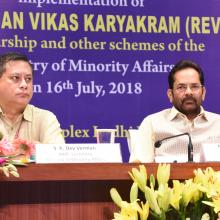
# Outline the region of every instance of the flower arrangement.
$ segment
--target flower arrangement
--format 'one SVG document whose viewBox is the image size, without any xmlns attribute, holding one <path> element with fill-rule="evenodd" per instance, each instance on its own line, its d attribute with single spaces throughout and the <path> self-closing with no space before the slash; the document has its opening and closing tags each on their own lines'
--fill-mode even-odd
<svg viewBox="0 0 220 220">
<path fill-rule="evenodd" d="M 179 180 L 173 180 L 169 182 L 170 174 L 170 164 L 159 164 L 158 166 L 156 178 L 152 173 L 149 178 L 146 169 L 144 165 L 140 165 L 139 169 L 133 168 L 129 174 L 133 182 L 130 191 L 130 202 L 123 201 L 116 188 L 112 188 L 110 191 L 111 198 L 120 209 L 119 213 L 114 213 L 114 220 L 145 220 L 149 219 L 154 220 L 186 220 L 184 219 L 193 220 L 214 220 L 219 219 L 218 214 L 220 211 L 220 172 L 215 171 L 210 167 L 205 170 L 198 169 L 194 171 L 194 178 L 180 182 Z M 143 193 L 142 200 L 138 199 L 139 192 Z"/>
<path fill-rule="evenodd" d="M 14 139 L 11 143 L 6 140 L 3 136 L 1 132 L 0 133 L 0 169 L 6 177 L 10 177 L 10 174 L 16 177 L 20 177 L 17 170 L 16 165 L 24 165 L 27 163 L 27 159 L 33 154 L 35 150 L 35 146 L 34 144 L 22 139 Z"/>
</svg>

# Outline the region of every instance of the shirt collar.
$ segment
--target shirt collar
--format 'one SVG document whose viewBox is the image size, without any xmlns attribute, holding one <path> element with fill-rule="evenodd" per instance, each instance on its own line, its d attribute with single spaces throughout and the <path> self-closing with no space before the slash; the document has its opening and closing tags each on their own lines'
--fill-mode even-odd
<svg viewBox="0 0 220 220">
<path fill-rule="evenodd" d="M 173 106 L 170 111 L 168 117 L 169 120 L 171 121 L 177 117 L 179 115 L 182 117 L 187 117 L 182 113 L 180 112 Z M 203 107 L 201 105 L 200 110 L 201 108 L 200 112 L 197 117 L 202 117 L 206 120 L 208 120 L 207 114 Z"/>
<path fill-rule="evenodd" d="M 24 119 L 28 121 L 32 121 L 33 119 L 32 111 L 31 110 L 31 106 L 28 104 L 25 109 L 23 115 Z"/>
<path fill-rule="evenodd" d="M 23 118 L 28 121 L 32 121 L 32 117 L 33 119 L 31 108 L 29 104 L 28 104 L 25 109 L 23 113 Z M 0 108 L 0 115 L 3 115 L 4 114 L 1 107 Z"/>
</svg>

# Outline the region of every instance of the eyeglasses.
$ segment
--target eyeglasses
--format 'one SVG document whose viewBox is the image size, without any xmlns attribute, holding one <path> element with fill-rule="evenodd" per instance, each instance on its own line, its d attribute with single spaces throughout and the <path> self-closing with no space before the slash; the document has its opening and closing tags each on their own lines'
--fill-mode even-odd
<svg viewBox="0 0 220 220">
<path fill-rule="evenodd" d="M 181 84 L 177 85 L 177 86 L 175 90 L 177 90 L 179 92 L 186 92 L 186 91 L 188 88 L 189 87 L 192 92 L 196 92 L 199 91 L 200 88 L 204 86 L 203 85 L 197 84 L 187 84 L 189 85 L 185 84 Z"/>
</svg>

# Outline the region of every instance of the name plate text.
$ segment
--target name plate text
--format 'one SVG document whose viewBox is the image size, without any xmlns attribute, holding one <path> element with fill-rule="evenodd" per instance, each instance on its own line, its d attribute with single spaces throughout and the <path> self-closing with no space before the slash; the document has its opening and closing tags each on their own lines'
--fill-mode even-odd
<svg viewBox="0 0 220 220">
<path fill-rule="evenodd" d="M 120 144 L 119 143 L 109 144 L 88 144 L 84 143 L 82 144 L 37 144 L 36 147 L 36 163 L 109 163 L 121 163 L 122 161 L 122 157 L 121 153 Z"/>
</svg>

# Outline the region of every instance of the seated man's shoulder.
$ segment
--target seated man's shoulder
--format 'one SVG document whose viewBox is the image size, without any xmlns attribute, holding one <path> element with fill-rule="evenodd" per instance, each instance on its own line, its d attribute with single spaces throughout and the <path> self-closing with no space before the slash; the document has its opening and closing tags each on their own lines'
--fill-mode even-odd
<svg viewBox="0 0 220 220">
<path fill-rule="evenodd" d="M 169 115 L 169 114 L 171 110 L 171 108 L 167 108 L 169 109 L 165 109 L 158 112 L 153 113 L 147 116 L 146 118 L 153 118 L 151 119 L 156 118 L 164 117 L 168 115 Z"/>
<path fill-rule="evenodd" d="M 220 120 L 220 114 L 219 114 L 213 112 L 205 111 L 205 116 L 210 120 Z"/>
<path fill-rule="evenodd" d="M 144 118 L 145 119 L 141 122 L 146 123 L 150 122 L 148 123 L 150 123 L 154 121 L 155 123 L 157 122 L 161 122 L 165 120 L 166 120 L 170 113 L 171 109 L 169 108 L 168 108 L 152 114 L 150 114 Z"/>
<path fill-rule="evenodd" d="M 33 115 L 37 115 L 40 116 L 40 115 L 44 117 L 47 117 L 48 115 L 52 116 L 54 115 L 55 117 L 54 113 L 48 110 L 37 107 L 33 105 L 29 104 L 26 109 L 27 111 Z"/>
</svg>

